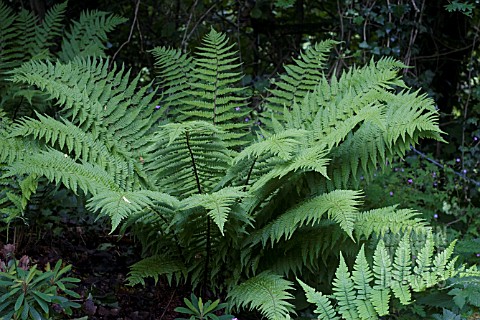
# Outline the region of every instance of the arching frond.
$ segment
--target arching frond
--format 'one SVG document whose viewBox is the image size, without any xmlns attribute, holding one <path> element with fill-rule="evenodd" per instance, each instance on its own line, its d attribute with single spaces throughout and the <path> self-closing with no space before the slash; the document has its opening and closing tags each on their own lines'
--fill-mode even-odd
<svg viewBox="0 0 480 320">
<path fill-rule="evenodd" d="M 357 208 L 360 204 L 359 200 L 361 196 L 360 192 L 345 190 L 337 190 L 330 193 L 324 194 L 304 202 L 288 210 L 266 226 L 253 234 L 251 238 L 253 245 L 261 241 L 264 246 L 269 239 L 272 246 L 282 238 L 289 239 L 296 230 L 305 225 L 312 225 L 318 222 L 325 213 L 329 219 L 336 221 L 347 234 L 351 236 L 356 218 Z"/>
<path fill-rule="evenodd" d="M 361 212 L 357 215 L 357 219 L 355 223 L 355 234 L 358 239 L 363 236 L 367 238 L 371 237 L 374 233 L 379 235 L 383 235 L 390 232 L 394 234 L 409 233 L 414 232 L 423 233 L 426 231 L 427 225 L 423 219 L 417 217 L 421 214 L 415 210 L 407 209 L 397 209 L 396 205 L 393 206 L 370 210 L 371 211 Z"/>
<path fill-rule="evenodd" d="M 290 319 L 289 315 L 293 310 L 293 305 L 288 300 L 293 299 L 293 295 L 287 291 L 293 290 L 293 283 L 284 279 L 278 275 L 268 272 L 264 272 L 253 277 L 230 290 L 228 297 L 230 304 L 240 309 L 248 307 L 251 309 L 259 310 L 267 319 L 272 320 Z"/>
<path fill-rule="evenodd" d="M 118 72 L 115 67 L 108 72 L 108 61 L 86 58 L 88 59 L 76 59 L 66 64 L 34 61 L 26 63 L 16 70 L 12 81 L 19 83 L 26 83 L 37 86 L 56 100 L 62 108 L 61 115 L 95 137 L 102 136 L 102 139 L 114 141 L 119 146 L 136 153 L 141 148 L 147 144 L 149 131 L 159 116 L 155 111 L 153 98 L 154 92 L 148 94 L 146 87 L 135 92 L 139 76 L 129 83 L 129 73 L 122 68 Z"/>
<path fill-rule="evenodd" d="M 67 155 L 56 150 L 51 150 L 47 151 L 42 151 L 34 155 L 28 155 L 10 165 L 8 175 L 36 174 L 38 176 L 44 176 L 52 182 L 63 184 L 77 194 L 79 188 L 86 194 L 96 194 L 104 190 L 114 190 L 119 191 L 121 190 L 115 183 L 112 177 L 104 170 L 90 163 L 79 164 Z"/>
<path fill-rule="evenodd" d="M 135 213 L 141 212 L 155 207 L 156 203 L 161 203 L 167 206 L 175 208 L 179 206 L 178 200 L 168 194 L 146 190 L 141 190 L 128 192 L 115 190 L 103 190 L 91 198 L 90 198 L 87 207 L 93 211 L 99 211 L 103 215 L 110 216 L 112 223 L 112 232 L 116 229 L 122 220 Z"/>
<path fill-rule="evenodd" d="M 145 285 L 145 278 L 152 277 L 157 284 L 160 275 L 161 276 L 166 275 L 170 285 L 173 277 L 179 282 L 181 278 L 185 276 L 185 267 L 179 259 L 172 259 L 170 256 L 156 255 L 144 259 L 134 264 L 130 267 L 130 271 L 128 275 L 128 285 L 133 286 L 137 284 Z"/>
</svg>

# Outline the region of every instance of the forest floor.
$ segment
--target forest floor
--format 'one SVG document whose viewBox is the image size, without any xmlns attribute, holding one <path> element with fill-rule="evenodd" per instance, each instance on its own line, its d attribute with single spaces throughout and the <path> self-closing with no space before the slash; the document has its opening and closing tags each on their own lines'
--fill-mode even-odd
<svg viewBox="0 0 480 320">
<path fill-rule="evenodd" d="M 77 302 L 83 305 L 81 309 L 74 309 L 74 317 L 69 317 L 65 315 L 65 319 L 74 319 L 88 316 L 89 320 L 103 319 L 128 320 L 168 320 L 173 319 L 180 315 L 173 310 L 177 307 L 183 305 L 183 298 L 190 296 L 189 288 L 168 286 L 168 284 L 161 281 L 155 285 L 153 281 L 146 281 L 146 286 L 127 286 L 126 281 L 130 265 L 140 260 L 141 246 L 130 236 L 109 235 L 108 223 L 82 224 L 65 221 L 63 224 L 38 224 L 34 227 L 20 227 L 16 229 L 17 259 L 23 255 L 28 255 L 33 263 L 43 267 L 48 262 L 53 264 L 60 259 L 73 266 L 70 275 L 81 280 L 76 291 L 83 297 Z"/>
</svg>

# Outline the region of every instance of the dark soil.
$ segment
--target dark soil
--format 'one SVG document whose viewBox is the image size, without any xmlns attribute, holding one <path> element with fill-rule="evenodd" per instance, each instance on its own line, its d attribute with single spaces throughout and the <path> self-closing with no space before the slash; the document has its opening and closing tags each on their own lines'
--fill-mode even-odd
<svg viewBox="0 0 480 320">
<path fill-rule="evenodd" d="M 190 290 L 186 287 L 170 287 L 167 283 L 160 281 L 156 285 L 151 281 L 146 281 L 146 286 L 127 286 L 126 279 L 130 265 L 140 260 L 141 249 L 131 236 L 109 235 L 109 230 L 101 227 L 102 223 L 89 224 L 67 223 L 62 225 L 38 224 L 35 228 L 23 226 L 14 229 L 17 249 L 16 256 L 28 255 L 34 264 L 38 264 L 41 268 L 49 262 L 53 264 L 60 259 L 73 266 L 71 275 L 81 280 L 76 291 L 82 296 L 81 300 L 76 302 L 82 304 L 82 309 L 75 309 L 73 318 L 80 318 L 86 316 L 90 319 L 141 320 L 145 319 L 152 320 L 169 320 L 181 316 L 173 310 L 177 307 L 183 305 L 183 297 L 190 297 Z M 65 319 L 72 318 L 65 315 Z M 102 225 L 107 227 L 106 223 Z"/>
</svg>

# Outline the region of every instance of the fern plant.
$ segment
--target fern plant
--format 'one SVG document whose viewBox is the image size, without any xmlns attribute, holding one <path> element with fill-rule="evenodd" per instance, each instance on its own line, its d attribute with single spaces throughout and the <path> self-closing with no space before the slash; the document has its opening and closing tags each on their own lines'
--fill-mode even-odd
<svg viewBox="0 0 480 320">
<path fill-rule="evenodd" d="M 333 283 L 333 294 L 329 296 L 323 295 L 298 279 L 300 284 L 306 292 L 307 300 L 318 307 L 315 311 L 318 315 L 318 319 L 375 319 L 390 314 L 390 304 L 392 296 L 398 299 L 403 306 L 412 303 L 412 292 L 419 292 L 455 276 L 461 272 L 467 274 L 466 270 L 460 270 L 455 267 L 456 258 L 451 259 L 455 242 L 451 243 L 445 250 L 434 255 L 434 245 L 433 236 L 430 231 L 417 255 L 413 260 L 409 233 L 405 234 L 396 249 L 393 258 L 387 251 L 384 243 L 381 239 L 377 245 L 373 257 L 373 268 L 367 261 L 364 246 L 362 246 L 356 258 L 352 273 L 349 271 L 344 258 L 340 255 L 340 263 L 336 271 Z M 332 299 L 337 302 L 332 305 Z"/>
<path fill-rule="evenodd" d="M 9 223 L 23 216 L 26 207 L 32 195 L 38 187 L 38 178 L 34 173 L 24 177 L 2 177 L 5 170 L 5 163 L 16 161 L 18 157 L 26 152 L 33 155 L 41 149 L 35 140 L 12 137 L 13 120 L 26 116 L 36 117 L 36 111 L 40 115 L 55 114 L 54 107 L 41 90 L 26 83 L 14 83 L 10 81 L 12 70 L 28 62 L 57 60 L 67 62 L 75 57 L 84 56 L 91 56 L 104 57 L 106 33 L 127 20 L 123 18 L 98 11 L 86 11 L 81 14 L 79 21 L 73 21 L 69 30 L 62 24 L 67 5 L 67 1 L 55 5 L 47 11 L 44 18 L 40 23 L 34 13 L 23 9 L 17 13 L 7 5 L 4 1 L 0 1 L 0 19 L 3 23 L 0 27 L 0 179 L 0 213 L 3 221 Z"/>
<path fill-rule="evenodd" d="M 55 117 L 39 112 L 15 121 L 13 129 L 3 132 L 3 139 L 36 145 L 28 152 L 23 152 L 8 144 L 0 150 L 0 158 L 8 162 L 5 177 L 45 177 L 52 182 L 87 195 L 89 210 L 111 218 L 112 230 L 133 231 L 142 243 L 145 258 L 132 266 L 129 278 L 130 285 L 144 283 L 144 278 L 165 276 L 170 282 L 187 282 L 205 291 L 226 291 L 233 306 L 256 308 L 269 319 L 286 319 L 294 310 L 291 302 L 292 275 L 306 277 L 326 268 L 324 281 L 334 270 L 342 248 L 352 253 L 373 235 L 380 236 L 388 232 L 421 232 L 426 226 L 415 211 L 390 207 L 361 212 L 362 192 L 356 189 L 361 176 L 367 177 L 395 156 L 401 155 L 421 138 L 442 140 L 437 123 L 438 115 L 430 99 L 416 92 L 410 92 L 398 76 L 402 63 L 391 59 L 382 59 L 363 67 L 353 68 L 338 78 L 327 79 L 322 70 L 329 50 L 335 43 L 328 41 L 310 48 L 288 67 L 263 107 L 265 124 L 255 133 L 244 120 L 249 111 L 247 91 L 238 85 L 242 75 L 236 71 L 239 63 L 226 36 L 212 29 L 193 57 L 169 48 L 154 49 L 159 77 L 158 95 L 148 87 L 138 88 L 138 76 L 130 81 L 129 72 L 104 59 L 80 56 L 72 59 L 55 61 L 31 60 L 12 71 L 11 81 L 15 85 L 26 85 L 40 91 L 58 105 Z M 35 189 L 27 183 L 25 190 Z"/>
</svg>

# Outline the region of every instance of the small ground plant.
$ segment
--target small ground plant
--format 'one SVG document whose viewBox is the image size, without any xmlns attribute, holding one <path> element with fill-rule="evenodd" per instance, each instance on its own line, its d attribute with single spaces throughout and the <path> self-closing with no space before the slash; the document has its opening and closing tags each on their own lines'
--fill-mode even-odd
<svg viewBox="0 0 480 320">
<path fill-rule="evenodd" d="M 67 275 L 71 268 L 71 264 L 62 268 L 62 260 L 58 261 L 52 269 L 48 263 L 44 271 L 39 270 L 36 265 L 31 266 L 29 257 L 25 256 L 18 260 L 14 256 L 14 245 L 5 245 L 1 251 L 2 257 L 0 260 L 0 313 L 3 320 L 18 319 L 63 319 L 65 315 L 72 315 L 72 308 L 79 308 L 81 305 L 70 300 L 72 298 L 79 299 L 80 295 L 73 291 L 80 279 L 69 277 Z"/>
</svg>

